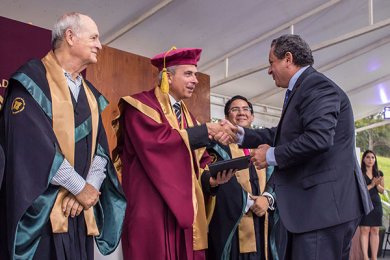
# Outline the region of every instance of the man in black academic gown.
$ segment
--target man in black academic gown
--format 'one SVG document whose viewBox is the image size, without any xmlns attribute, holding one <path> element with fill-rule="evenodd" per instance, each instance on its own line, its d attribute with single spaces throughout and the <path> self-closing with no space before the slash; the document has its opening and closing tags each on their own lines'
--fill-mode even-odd
<svg viewBox="0 0 390 260">
<path fill-rule="evenodd" d="M 4 167 L 5 163 L 4 153 L 1 145 L 0 148 L 0 187 L 1 187 L 3 176 Z"/>
<path fill-rule="evenodd" d="M 270 176 L 272 169 L 262 170 L 256 170 L 255 165 L 250 165 L 249 169 L 239 170 L 229 182 L 219 187 L 218 191 L 215 197 L 216 199 L 212 217 L 209 226 L 209 244 L 207 258 L 211 260 L 216 259 L 248 260 L 253 259 L 276 259 L 276 247 L 274 237 L 269 235 L 271 231 L 270 227 L 273 220 L 268 211 L 269 208 L 273 210 L 274 198 L 271 192 L 266 192 L 266 184 L 267 180 Z M 233 125 L 238 125 L 242 127 L 250 127 L 254 119 L 253 105 L 244 97 L 238 95 L 233 97 L 226 103 L 224 111 L 226 119 L 230 121 Z M 214 162 L 243 156 L 249 154 L 249 149 L 240 149 L 237 144 L 231 144 L 227 146 L 213 142 L 207 149 Z"/>
<path fill-rule="evenodd" d="M 93 243 L 94 237 L 101 254 L 108 254 L 115 250 L 119 242 L 126 204 L 124 196 L 108 153 L 108 146 L 100 114 L 107 104 L 104 98 L 80 73 L 90 64 L 97 62 L 97 54 L 101 47 L 97 26 L 90 17 L 77 13 L 69 13 L 62 16 L 54 26 L 52 38 L 52 50 L 41 60 L 31 60 L 24 65 L 11 77 L 0 122 L 0 140 L 5 152 L 6 164 L 3 183 L 0 194 L 1 209 L 0 218 L 1 242 L 0 259 L 93 259 Z"/>
</svg>

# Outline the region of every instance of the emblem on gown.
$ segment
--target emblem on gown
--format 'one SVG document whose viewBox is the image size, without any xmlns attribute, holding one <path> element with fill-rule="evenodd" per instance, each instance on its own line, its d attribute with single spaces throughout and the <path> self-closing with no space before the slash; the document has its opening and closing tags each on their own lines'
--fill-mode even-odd
<svg viewBox="0 0 390 260">
<path fill-rule="evenodd" d="M 12 114 L 16 114 L 22 112 L 24 110 L 25 106 L 25 102 L 23 98 L 17 97 L 13 100 L 12 105 L 11 109 L 12 113 Z"/>
<path fill-rule="evenodd" d="M 218 159 L 218 157 L 216 153 L 209 153 L 209 155 L 211 158 L 211 163 L 213 163 L 217 161 Z"/>
</svg>

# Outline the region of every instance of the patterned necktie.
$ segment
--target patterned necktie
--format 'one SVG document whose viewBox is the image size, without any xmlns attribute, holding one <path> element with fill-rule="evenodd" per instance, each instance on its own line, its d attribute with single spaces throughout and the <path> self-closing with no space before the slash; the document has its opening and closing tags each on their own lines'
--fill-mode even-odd
<svg viewBox="0 0 390 260">
<path fill-rule="evenodd" d="M 180 125 L 181 121 L 181 106 L 180 102 L 176 102 L 173 106 L 177 119 Z"/>
<path fill-rule="evenodd" d="M 285 108 L 285 107 L 287 104 L 289 96 L 292 91 L 288 89 L 287 88 L 285 95 L 285 97 L 283 107 L 283 111 Z"/>
</svg>

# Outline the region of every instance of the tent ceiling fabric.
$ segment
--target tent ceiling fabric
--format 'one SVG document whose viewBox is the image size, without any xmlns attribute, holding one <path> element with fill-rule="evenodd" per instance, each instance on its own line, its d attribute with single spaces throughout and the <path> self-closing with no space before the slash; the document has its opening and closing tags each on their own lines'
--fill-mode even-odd
<svg viewBox="0 0 390 260">
<path fill-rule="evenodd" d="M 282 107 L 283 91 L 276 88 L 273 81 L 267 72 L 269 46 L 272 39 L 286 33 L 292 32 L 301 35 L 310 45 L 314 51 L 315 62 L 314 67 L 328 76 L 347 92 L 352 103 L 356 119 L 382 111 L 384 106 L 390 104 L 390 0 L 289 0 L 247 0 L 243 1 L 229 0 L 166 0 L 162 1 L 152 0 L 117 0 L 113 1 L 99 0 L 89 1 L 29 0 L 2 0 L 0 4 L 0 15 L 6 17 L 50 29 L 57 18 L 66 11 L 75 10 L 89 15 L 97 22 L 103 43 L 109 41 L 109 46 L 148 57 L 168 49 L 172 46 L 183 47 L 198 47 L 203 49 L 199 70 L 211 76 L 212 93 L 229 97 L 238 94 L 246 96 L 255 103 L 272 107 Z M 228 67 L 224 58 L 229 53 L 233 55 L 228 58 Z M 120 36 L 112 40 L 115 35 Z"/>
</svg>

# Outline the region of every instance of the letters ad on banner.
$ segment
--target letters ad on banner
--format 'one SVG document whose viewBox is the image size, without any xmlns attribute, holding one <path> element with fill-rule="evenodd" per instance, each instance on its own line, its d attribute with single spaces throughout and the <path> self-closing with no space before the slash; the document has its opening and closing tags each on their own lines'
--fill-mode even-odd
<svg viewBox="0 0 390 260">
<path fill-rule="evenodd" d="M 51 31 L 46 29 L 35 26 L 30 24 L 17 21 L 0 16 L 0 33 L 1 37 L 0 46 L 0 111 L 3 106 L 5 93 L 9 83 L 9 79 L 18 68 L 30 59 L 35 58 L 41 59 L 51 48 Z"/>
</svg>

